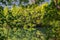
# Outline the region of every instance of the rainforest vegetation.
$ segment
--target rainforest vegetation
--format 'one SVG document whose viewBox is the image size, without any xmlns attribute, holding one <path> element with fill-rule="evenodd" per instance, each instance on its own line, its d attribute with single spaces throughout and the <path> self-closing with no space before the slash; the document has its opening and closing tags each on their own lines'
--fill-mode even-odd
<svg viewBox="0 0 60 40">
<path fill-rule="evenodd" d="M 48 2 L 45 2 L 45 0 L 31 0 L 29 1 L 29 0 L 0 0 L 0 3 L 2 3 L 3 5 L 0 5 L 0 40 L 60 40 L 60 0 L 49 0 L 49 3 Z M 13 2 L 17 2 L 17 3 L 15 3 L 13 4 Z M 18 3 L 17 1 L 19 1 Z M 19 4 L 16 4 L 19 3 Z M 31 3 L 30 2 L 31 1 Z M 10 6 L 10 7 L 9 7 Z"/>
</svg>

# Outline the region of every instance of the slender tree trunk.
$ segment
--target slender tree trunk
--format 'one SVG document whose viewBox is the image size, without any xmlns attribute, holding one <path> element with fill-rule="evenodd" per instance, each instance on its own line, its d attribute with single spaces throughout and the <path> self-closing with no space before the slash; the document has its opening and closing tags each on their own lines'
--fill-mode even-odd
<svg viewBox="0 0 60 40">
<path fill-rule="evenodd" d="M 55 4 L 57 9 L 60 9 L 60 6 L 58 4 L 58 0 L 54 0 Z"/>
<path fill-rule="evenodd" d="M 56 6 L 58 2 L 58 0 L 54 0 L 55 4 Z"/>
</svg>

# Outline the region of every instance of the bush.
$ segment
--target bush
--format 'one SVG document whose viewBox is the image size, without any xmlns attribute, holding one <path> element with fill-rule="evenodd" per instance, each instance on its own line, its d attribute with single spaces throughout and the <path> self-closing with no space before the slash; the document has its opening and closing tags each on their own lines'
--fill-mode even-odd
<svg viewBox="0 0 60 40">
<path fill-rule="evenodd" d="M 42 21 L 45 11 L 44 12 L 44 7 L 47 6 L 47 3 L 41 6 L 38 6 L 33 8 L 32 6 L 30 9 L 28 5 L 27 8 L 20 7 L 14 6 L 10 9 L 7 8 L 9 7 L 5 7 L 1 14 L 2 14 L 1 19 L 2 24 L 5 25 L 9 25 L 11 27 L 20 27 L 27 28 L 34 27 L 38 24 L 41 24 L 42 22 Z M 2 17 L 3 17 L 3 18 L 2 19 Z"/>
<path fill-rule="evenodd" d="M 60 11 L 55 6 L 53 6 L 53 4 L 50 4 L 49 5 L 46 3 L 40 6 L 36 6 L 35 4 L 34 6 L 27 6 L 27 7 L 22 7 L 21 5 L 20 7 L 14 6 L 10 9 L 8 7 L 6 7 L 4 9 L 2 9 L 0 7 L 1 11 L 0 11 L 0 27 L 1 27 L 0 31 L 1 32 L 0 35 L 1 37 L 0 38 L 1 40 L 3 40 L 8 38 L 9 39 L 10 38 L 10 35 L 12 37 L 13 36 L 12 40 L 15 39 L 15 37 L 17 38 L 16 36 L 18 35 L 23 35 L 23 37 L 27 37 L 27 36 L 24 36 L 25 34 L 23 34 L 24 32 L 29 35 L 29 38 L 31 36 L 31 38 L 34 36 L 31 36 L 31 34 L 28 34 L 28 33 L 32 33 L 32 35 L 35 35 L 32 33 L 33 30 L 38 31 L 34 33 L 37 33 L 37 37 L 39 37 L 40 38 L 40 32 L 39 31 L 35 30 L 35 27 L 36 27 L 36 29 L 39 29 L 41 31 L 41 28 L 42 28 L 42 30 L 44 30 L 45 31 L 47 36 L 47 40 L 49 39 L 50 36 L 51 38 L 59 40 L 59 37 L 60 37 Z M 36 38 L 36 36 L 34 37 L 32 40 L 40 40 L 38 38 Z M 21 39 L 24 40 L 25 39 L 26 40 L 26 38 Z M 15 34 L 14 33 L 16 33 L 16 36 L 14 36 Z M 20 29 L 24 29 L 20 31 Z M 29 40 L 30 38 L 28 39 L 27 40 Z M 45 31 L 47 29 L 47 31 Z M 27 30 L 29 31 L 27 32 Z M 22 33 L 20 34 L 20 32 Z M 12 36 L 11 34 L 13 34 Z M 1 39 L 2 37 L 3 39 Z M 34 39 L 35 37 L 36 39 Z M 39 27 L 38 27 L 39 24 Z M 20 36 L 17 36 L 20 37 Z M 27 29 L 25 30 L 25 29 Z M 13 30 L 15 30 L 13 31 Z M 8 32 L 10 32 L 8 33 Z M 10 34 L 10 33 L 12 33 Z M 37 28 L 38 27 L 38 28 Z M 51 28 L 50 27 L 51 27 Z M 24 31 L 23 30 L 24 30 Z M 25 31 L 26 31 L 26 32 Z M 27 32 L 27 33 L 26 32 Z M 43 40 L 44 40 L 44 39 Z"/>
</svg>

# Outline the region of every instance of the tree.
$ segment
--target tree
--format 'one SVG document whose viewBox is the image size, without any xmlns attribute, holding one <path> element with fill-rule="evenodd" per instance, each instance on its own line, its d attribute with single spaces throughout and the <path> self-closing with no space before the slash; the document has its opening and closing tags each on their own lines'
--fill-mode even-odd
<svg viewBox="0 0 60 40">
<path fill-rule="evenodd" d="M 45 0 L 0 0 L 0 4 L 1 3 L 5 5 L 12 5 L 14 1 L 16 4 L 16 2 L 20 4 L 17 5 L 19 5 L 23 3 L 27 3 L 28 5 L 29 1 L 31 1 L 32 4 L 34 1 L 35 1 L 35 4 L 39 4 L 39 3 L 44 1 Z"/>
<path fill-rule="evenodd" d="M 54 0 L 55 4 L 55 5 L 59 10 L 60 8 L 60 1 L 58 0 Z"/>
</svg>

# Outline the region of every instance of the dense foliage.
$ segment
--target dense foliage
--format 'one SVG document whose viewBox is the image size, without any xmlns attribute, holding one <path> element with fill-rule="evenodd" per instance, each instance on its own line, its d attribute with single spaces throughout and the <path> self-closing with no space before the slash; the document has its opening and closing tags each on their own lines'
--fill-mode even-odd
<svg viewBox="0 0 60 40">
<path fill-rule="evenodd" d="M 46 4 L 43 4 L 39 6 L 38 7 L 35 3 L 33 6 L 29 5 L 25 7 L 19 6 L 21 7 L 13 6 L 10 10 L 8 7 L 4 7 L 4 8 L 3 10 L 0 6 L 0 39 L 3 40 L 18 40 L 16 39 L 21 40 L 19 39 L 24 40 L 60 40 L 60 10 L 57 9 L 53 3 L 52 3 L 48 5 L 48 3 L 44 3 Z"/>
<path fill-rule="evenodd" d="M 26 27 L 24 28 L 29 27 L 34 27 L 38 24 L 41 24 L 42 26 L 41 22 L 42 24 L 42 20 L 43 18 L 45 13 L 44 6 L 45 6 L 49 5 L 47 3 L 41 6 L 38 6 L 34 5 L 37 7 L 31 7 L 27 6 L 26 8 L 14 6 L 9 10 L 8 7 L 6 7 L 0 12 L 2 12 L 1 15 L 2 15 L 1 18 L 1 25 L 4 24 L 4 26 L 9 25 L 11 27 Z"/>
</svg>

